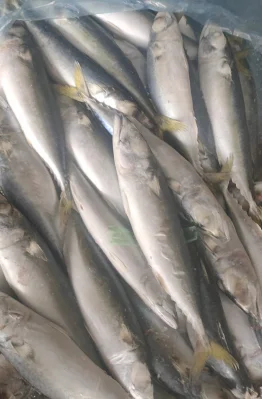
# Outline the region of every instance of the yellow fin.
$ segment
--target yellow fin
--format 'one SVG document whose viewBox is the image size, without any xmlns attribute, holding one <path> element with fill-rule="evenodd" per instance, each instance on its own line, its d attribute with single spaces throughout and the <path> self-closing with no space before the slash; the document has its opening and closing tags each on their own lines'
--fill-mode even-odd
<svg viewBox="0 0 262 399">
<path fill-rule="evenodd" d="M 77 61 L 75 64 L 75 68 L 74 75 L 75 85 L 78 91 L 79 92 L 83 94 L 89 94 L 89 93 L 84 76 L 82 70 L 81 66 Z"/>
<path fill-rule="evenodd" d="M 66 191 L 61 192 L 61 193 L 59 205 L 59 218 L 63 225 L 64 224 L 65 224 L 71 211 L 72 207 L 72 201 L 69 199 L 68 198 L 65 192 Z"/>
<path fill-rule="evenodd" d="M 199 376 L 209 358 L 212 357 L 215 359 L 220 360 L 227 364 L 229 366 L 234 369 L 238 369 L 239 366 L 237 362 L 231 354 L 219 344 L 213 341 L 211 341 L 206 347 L 200 346 L 196 351 L 194 355 L 194 360 L 192 369 L 190 374 L 192 379 L 197 379 Z"/>
<path fill-rule="evenodd" d="M 158 126 L 158 136 L 163 140 L 164 132 L 185 131 L 186 129 L 186 125 L 182 122 L 168 117 L 166 116 L 160 115 L 156 117 L 156 121 Z"/>
<path fill-rule="evenodd" d="M 76 87 L 75 87 L 63 85 L 55 84 L 57 85 L 54 85 L 55 90 L 60 94 L 75 100 L 80 102 L 84 102 L 84 98 L 81 92 L 80 93 Z"/>
<path fill-rule="evenodd" d="M 231 154 L 219 172 L 214 172 L 207 173 L 209 172 L 204 173 L 203 178 L 210 183 L 217 184 L 223 182 L 227 182 L 230 180 L 233 163 L 234 159 L 233 160 L 233 155 Z"/>
</svg>

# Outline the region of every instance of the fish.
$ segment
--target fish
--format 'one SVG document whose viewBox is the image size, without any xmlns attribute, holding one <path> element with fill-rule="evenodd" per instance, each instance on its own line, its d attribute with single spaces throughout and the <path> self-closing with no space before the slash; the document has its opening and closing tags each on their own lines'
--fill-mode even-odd
<svg viewBox="0 0 262 399">
<path fill-rule="evenodd" d="M 77 209 L 87 229 L 117 271 L 122 277 L 134 290 L 145 303 L 162 319 L 173 328 L 177 326 L 174 312 L 173 303 L 153 274 L 142 253 L 135 239 L 131 230 L 106 203 L 87 179 L 86 180 L 76 165 L 71 164 L 70 171 L 70 185 L 74 201 Z"/>
<path fill-rule="evenodd" d="M 62 124 L 55 98 L 54 92 L 46 74 L 41 55 L 26 28 L 20 25 L 14 25 L 1 37 L 0 44 L 0 85 L 3 91 L 7 101 L 14 113 L 29 144 L 37 153 L 51 172 L 55 180 L 62 192 L 66 192 L 67 178 L 65 152 Z"/>
<path fill-rule="evenodd" d="M 113 143 L 114 157 L 124 206 L 135 236 L 154 275 L 174 303 L 177 314 L 180 312 L 194 331 L 197 337 L 197 342 L 195 350 L 197 356 L 199 351 L 203 357 L 206 352 L 206 358 L 202 360 L 204 364 L 212 351 L 212 344 L 208 338 L 200 315 L 192 273 L 193 268 L 179 219 L 177 207 L 170 192 L 166 179 L 149 146 L 137 127 L 124 116 L 116 116 L 113 137 Z M 178 328 L 180 323 L 178 319 Z"/>
<path fill-rule="evenodd" d="M 252 179 L 252 164 L 251 151 L 248 137 L 248 131 L 245 116 L 244 102 L 238 75 L 235 67 L 233 63 L 233 58 L 227 41 L 221 27 L 211 23 L 207 23 L 203 28 L 200 39 L 198 61 L 199 68 L 200 84 L 212 126 L 218 160 L 221 167 L 226 164 L 229 159 L 232 159 L 231 179 L 240 191 L 241 195 L 247 200 L 250 208 L 250 212 L 259 217 L 259 211 L 253 198 L 251 185 Z"/>
<path fill-rule="evenodd" d="M 182 15 L 179 19 L 178 17 L 178 24 L 181 34 L 186 37 L 190 39 L 196 43 L 196 45 L 198 41 L 195 33 L 193 28 L 192 27 L 188 18 L 186 15 Z"/>
<path fill-rule="evenodd" d="M 116 172 L 114 161 L 112 145 L 112 141 L 102 125 L 97 122 L 91 112 L 88 112 L 83 105 L 65 96 L 59 96 L 58 101 L 63 122 L 68 152 L 74 159 L 78 166 L 84 174 L 94 185 L 100 193 L 103 198 L 108 202 L 110 206 L 114 209 L 125 219 L 126 215 L 123 205 Z"/>
<path fill-rule="evenodd" d="M 89 57 L 99 65 L 123 87 L 127 90 L 145 112 L 149 118 L 154 119 L 155 115 L 152 104 L 149 98 L 145 88 L 132 64 L 115 42 L 112 36 L 102 27 L 90 17 L 64 19 L 50 19 L 49 23 L 53 26 L 71 43 L 79 50 Z"/>
<path fill-rule="evenodd" d="M 80 347 L 90 355 L 94 361 L 100 362 L 93 342 L 89 336 L 85 326 L 68 279 L 55 260 L 45 244 L 37 235 L 24 217 L 2 197 L 0 205 L 0 262 L 5 278 L 19 300 L 34 311 L 50 320 L 65 330 Z"/>
<path fill-rule="evenodd" d="M 186 36 L 182 35 L 183 43 L 184 48 L 187 56 L 188 60 L 193 61 L 197 60 L 198 54 L 198 47 L 195 41 L 191 39 Z"/>
<path fill-rule="evenodd" d="M 226 319 L 232 335 L 234 344 L 238 352 L 243 364 L 247 371 L 250 379 L 256 386 L 261 386 L 262 376 L 262 369 L 261 365 L 262 359 L 262 351 L 260 346 L 257 340 L 256 335 L 254 331 L 249 322 L 247 315 L 232 301 L 221 292 L 220 296 Z"/>
<path fill-rule="evenodd" d="M 190 371 L 193 365 L 193 350 L 183 337 L 179 331 L 169 327 L 153 312 L 146 306 L 136 294 L 129 289 L 128 293 L 139 321 L 149 349 L 149 359 L 152 370 L 156 376 L 158 381 L 166 386 L 169 390 L 175 394 L 194 396 L 198 394 L 197 387 L 191 384 L 190 375 Z"/>
<path fill-rule="evenodd" d="M 34 386 L 37 390 L 51 399 L 79 399 L 85 397 L 92 399 L 98 398 L 117 399 L 127 399 L 128 395 L 120 385 L 91 361 L 61 328 L 5 294 L 0 293 L 0 322 L 1 326 L 0 339 L 0 345 L 1 351 L 5 357 L 30 384 Z"/>
<path fill-rule="evenodd" d="M 53 254 L 58 260 L 62 260 L 62 253 L 61 244 L 63 235 L 64 225 L 63 221 L 59 218 L 60 199 L 51 175 L 39 156 L 35 151 L 28 143 L 11 109 L 7 105 L 7 108 L 0 107 L 0 182 L 1 190 L 10 203 L 20 210 L 35 227 L 39 233 L 48 244 Z"/>
<path fill-rule="evenodd" d="M 144 85 L 145 86 L 147 86 L 146 69 L 146 58 L 143 54 L 137 47 L 123 39 L 115 39 L 115 42 L 125 55 L 131 62 L 136 70 L 137 73 L 141 81 Z"/>
<path fill-rule="evenodd" d="M 202 170 L 199 157 L 198 135 L 198 131 L 194 113 L 190 84 L 188 64 L 183 45 L 183 40 L 175 16 L 169 13 L 164 12 L 160 12 L 156 15 L 152 27 L 151 38 L 147 53 L 147 69 L 149 90 L 153 101 L 162 118 L 162 130 L 167 132 L 164 137 L 187 159 L 193 164 L 197 171 L 201 174 Z"/>
<path fill-rule="evenodd" d="M 148 47 L 150 39 L 151 28 L 154 20 L 154 15 L 147 11 L 130 11 L 126 12 L 120 12 L 97 14 L 95 16 L 96 19 L 104 25 L 104 26 L 118 37 L 127 41 L 131 43 L 141 49 L 146 50 Z"/>
<path fill-rule="evenodd" d="M 107 259 L 102 263 L 95 254 L 91 240 L 87 238 L 82 220 L 78 214 L 72 214 L 67 224 L 64 245 L 64 252 L 68 273 L 80 308 L 87 327 L 107 367 L 111 374 L 133 398 L 142 399 L 153 399 L 153 389 L 149 370 L 146 363 L 146 353 L 142 333 L 132 307 L 125 292 Z"/>
<path fill-rule="evenodd" d="M 100 102 L 108 106 L 126 114 L 135 116 L 140 120 L 152 127 L 152 123 L 139 107 L 130 95 L 119 84 L 114 78 L 106 73 L 102 67 L 101 67 L 85 54 L 80 51 L 70 43 L 53 27 L 45 21 L 27 21 L 26 24 L 41 50 L 49 74 L 53 81 L 66 89 L 66 86 L 75 87 L 75 71 L 77 62 L 81 66 L 86 83 L 86 86 L 91 96 Z"/>
</svg>

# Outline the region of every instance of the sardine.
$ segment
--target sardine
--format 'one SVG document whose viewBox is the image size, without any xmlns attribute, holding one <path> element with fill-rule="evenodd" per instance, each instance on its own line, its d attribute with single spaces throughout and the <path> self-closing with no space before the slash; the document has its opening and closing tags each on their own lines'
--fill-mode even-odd
<svg viewBox="0 0 262 399">
<path fill-rule="evenodd" d="M 69 283 L 66 277 L 59 267 L 42 240 L 38 237 L 27 223 L 24 217 L 3 198 L 0 204 L 0 264 L 8 283 L 15 293 L 20 301 L 41 315 L 63 328 L 82 349 L 93 359 L 98 362 L 97 355 L 94 345 L 86 330 L 79 310 Z"/>
<path fill-rule="evenodd" d="M 117 45 L 112 37 L 95 21 L 89 17 L 84 18 L 68 19 L 50 19 L 50 23 L 71 43 L 79 50 L 88 56 L 104 69 L 107 73 L 115 78 L 131 95 L 138 103 L 150 119 L 154 119 L 153 105 L 150 101 L 146 91 L 137 73 L 132 64 Z"/>
<path fill-rule="evenodd" d="M 118 272 L 148 306 L 161 318 L 172 327 L 176 328 L 176 321 L 172 302 L 159 283 L 155 278 L 142 253 L 131 231 L 109 207 L 102 199 L 99 194 L 93 187 L 84 177 L 75 165 L 71 165 L 70 184 L 74 201 L 86 227 L 96 242 L 100 247 Z"/>
<path fill-rule="evenodd" d="M 145 11 L 131 11 L 127 12 L 108 13 L 98 14 L 94 16 L 105 25 L 107 29 L 114 33 L 116 36 L 124 39 L 138 47 L 146 50 L 149 44 L 152 24 L 154 19 L 154 15 L 149 12 Z"/>
<path fill-rule="evenodd" d="M 198 141 L 198 131 L 193 108 L 187 59 L 183 47 L 183 41 L 175 16 L 169 13 L 159 12 L 155 18 L 152 28 L 151 39 L 147 54 L 147 68 L 149 89 L 153 100 L 160 114 L 168 118 L 167 126 L 163 126 L 163 129 L 168 131 L 167 139 L 192 163 L 197 170 L 201 173 L 201 167 L 199 158 Z"/>
<path fill-rule="evenodd" d="M 15 115 L 28 142 L 43 160 L 52 173 L 62 191 L 65 191 L 66 181 L 66 167 L 62 124 L 55 98 L 51 85 L 47 77 L 42 60 L 41 55 L 27 30 L 22 26 L 16 25 L 9 29 L 7 33 L 2 36 L 0 42 L 0 85 L 5 95 L 7 100 Z"/>
<path fill-rule="evenodd" d="M 252 382 L 261 386 L 262 380 L 262 351 L 259 345 L 257 340 L 256 335 L 249 322 L 246 314 L 238 307 L 227 297 L 221 293 L 221 299 L 227 321 L 232 335 L 234 340 L 235 347 L 239 354 Z"/>
<path fill-rule="evenodd" d="M 115 39 L 115 41 L 118 46 L 129 60 L 130 60 L 137 72 L 141 80 L 145 87 L 147 85 L 146 70 L 146 58 L 138 48 L 125 40 L 117 39 Z"/>
<path fill-rule="evenodd" d="M 112 145 L 112 141 L 103 127 L 95 119 L 92 114 L 85 109 L 82 105 L 67 97 L 63 96 L 59 96 L 59 102 L 65 133 L 67 146 L 69 153 L 74 157 L 75 161 L 84 174 L 94 185 L 106 201 L 124 218 L 126 218 L 119 187 L 114 161 Z"/>
<path fill-rule="evenodd" d="M 225 36 L 222 30 L 219 26 L 208 23 L 203 29 L 200 40 L 198 61 L 199 65 L 200 83 L 212 125 L 218 160 L 221 166 L 227 163 L 230 158 L 233 162 L 231 173 L 231 178 L 249 204 L 251 212 L 257 215 L 258 210 L 251 193 L 252 167 L 251 153 L 245 116 L 243 97 L 237 71 L 233 63 L 233 58 L 231 53 Z"/>
<path fill-rule="evenodd" d="M 191 26 L 188 19 L 185 15 L 183 15 L 179 18 L 178 23 L 178 24 L 181 34 L 186 37 L 197 43 L 197 38 L 193 28 Z"/>
<path fill-rule="evenodd" d="M 51 176 L 40 158 L 27 142 L 10 108 L 4 109 L 0 108 L 0 181 L 1 189 L 10 203 L 19 209 L 36 228 L 40 234 L 48 244 L 56 257 L 61 260 L 61 242 L 64 226 L 59 217 L 59 197 Z"/>
<path fill-rule="evenodd" d="M 93 363 L 77 346 L 69 337 L 65 332 L 54 324 L 13 299 L 4 294 L 0 294 L 0 322 L 1 326 L 0 335 L 0 347 L 3 354 L 24 378 L 38 390 L 51 399 L 79 399 L 83 398 L 97 399 L 98 397 L 102 399 L 127 399 L 128 395 L 119 384 Z"/>
<path fill-rule="evenodd" d="M 54 81 L 59 84 L 74 87 L 76 83 L 75 76 L 76 63 L 80 64 L 86 81 L 86 85 L 90 95 L 100 102 L 125 114 L 135 116 L 146 122 L 150 123 L 148 119 L 143 112 L 139 110 L 137 105 L 132 98 L 118 83 L 114 78 L 109 75 L 97 64 L 91 59 L 76 48 L 70 43 L 53 27 L 44 21 L 31 21 L 26 23 L 29 29 L 33 35 L 40 48 L 46 64 L 48 72 Z"/>
<path fill-rule="evenodd" d="M 78 303 L 88 329 L 96 344 L 105 363 L 113 376 L 133 398 L 142 399 L 153 399 L 153 390 L 149 371 L 146 364 L 146 355 L 141 331 L 130 303 L 119 281 L 107 261 L 101 264 L 88 241 L 81 218 L 76 213 L 72 213 L 66 227 L 64 250 L 68 273 L 70 277 Z"/>
</svg>

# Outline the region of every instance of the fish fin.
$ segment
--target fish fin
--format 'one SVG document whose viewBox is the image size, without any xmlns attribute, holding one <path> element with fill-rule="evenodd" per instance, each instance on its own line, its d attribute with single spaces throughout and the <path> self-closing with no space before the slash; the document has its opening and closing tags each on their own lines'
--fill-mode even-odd
<svg viewBox="0 0 262 399">
<path fill-rule="evenodd" d="M 190 373 L 193 380 L 197 379 L 199 376 L 209 358 L 212 357 L 218 360 L 224 361 L 229 366 L 234 369 L 238 369 L 239 366 L 237 362 L 231 354 L 219 344 L 211 340 L 207 346 L 203 346 L 203 344 L 197 344 L 197 348 L 194 354 L 193 366 Z"/>
<path fill-rule="evenodd" d="M 233 165 L 234 157 L 233 159 L 233 154 L 231 154 L 226 161 L 219 172 L 208 172 L 204 173 L 203 178 L 208 182 L 214 184 L 218 184 L 223 183 L 227 185 L 231 177 L 231 173 Z"/>
<path fill-rule="evenodd" d="M 198 231 L 197 227 L 193 225 L 194 226 L 191 226 L 183 228 L 183 231 L 185 238 L 186 243 L 190 243 L 198 240 Z"/>
<path fill-rule="evenodd" d="M 67 195 L 66 194 L 64 190 L 62 193 L 61 191 L 59 206 L 59 220 L 63 223 L 61 224 L 66 224 L 67 220 L 72 208 L 72 200 L 68 199 Z"/>
<path fill-rule="evenodd" d="M 186 125 L 182 122 L 168 117 L 163 115 L 160 115 L 156 117 L 156 119 L 158 127 L 158 136 L 163 140 L 164 132 L 185 131 L 186 129 Z"/>
<path fill-rule="evenodd" d="M 80 93 L 85 94 L 89 97 L 90 97 L 90 94 L 85 80 L 81 66 L 78 61 L 77 63 L 76 61 L 75 65 L 74 78 L 75 82 L 75 86 Z"/>
<path fill-rule="evenodd" d="M 75 87 L 64 85 L 55 84 L 54 87 L 56 91 L 57 92 L 62 95 L 63 95 L 72 99 L 80 102 L 84 102 L 84 98 L 82 94 L 83 93 L 80 93 L 76 87 Z"/>
</svg>

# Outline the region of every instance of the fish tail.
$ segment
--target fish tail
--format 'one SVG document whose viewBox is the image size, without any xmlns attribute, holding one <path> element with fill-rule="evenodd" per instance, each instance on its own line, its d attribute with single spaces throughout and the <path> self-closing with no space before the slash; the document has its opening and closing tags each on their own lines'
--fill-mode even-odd
<svg viewBox="0 0 262 399">
<path fill-rule="evenodd" d="M 158 136 L 162 139 L 163 139 L 164 133 L 167 132 L 181 131 L 186 130 L 186 125 L 182 122 L 168 117 L 163 115 L 160 115 L 156 117 L 156 120 L 158 128 Z"/>
<path fill-rule="evenodd" d="M 209 343 L 204 343 L 199 341 L 196 346 L 196 349 L 194 354 L 194 358 L 193 365 L 191 371 L 191 379 L 196 380 L 199 376 L 209 358 L 213 358 L 224 362 L 232 368 L 234 369 L 238 369 L 238 363 L 230 353 L 219 344 L 213 341 L 207 342 Z"/>
<path fill-rule="evenodd" d="M 224 164 L 219 172 L 216 172 L 204 173 L 203 177 L 208 183 L 215 184 L 219 184 L 223 187 L 227 186 L 229 181 L 231 177 L 231 173 L 234 159 L 232 153 L 230 156 Z"/>
<path fill-rule="evenodd" d="M 83 95 L 79 92 L 77 88 L 72 86 L 55 84 L 54 87 L 57 93 L 58 92 L 60 94 L 70 98 L 77 101 L 81 102 L 85 102 Z"/>
<path fill-rule="evenodd" d="M 65 225 L 67 221 L 73 205 L 73 203 L 71 198 L 72 197 L 67 194 L 66 190 L 61 192 L 59 204 L 59 219 L 63 225 Z"/>
</svg>

